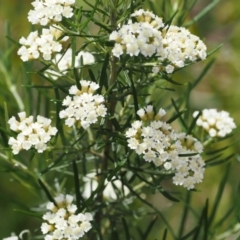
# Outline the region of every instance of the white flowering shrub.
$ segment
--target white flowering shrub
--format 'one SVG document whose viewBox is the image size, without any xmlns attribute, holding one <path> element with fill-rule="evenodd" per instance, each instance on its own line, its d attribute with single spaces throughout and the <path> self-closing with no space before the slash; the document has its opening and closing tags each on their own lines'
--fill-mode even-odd
<svg viewBox="0 0 240 240">
<path fill-rule="evenodd" d="M 11 182 L 1 181 L 9 186 L 13 182 L 20 190 L 8 195 L 14 197 L 14 214 L 23 213 L 21 224 L 12 225 L 13 230 L 4 233 L 3 238 L 11 240 L 24 239 L 65 240 L 86 239 L 90 240 L 135 239 L 190 239 L 194 240 L 223 239 L 219 233 L 227 234 L 232 233 L 229 229 L 238 224 L 236 219 L 229 221 L 228 216 L 233 216 L 233 212 L 237 212 L 235 201 L 223 217 L 218 211 L 230 167 L 226 163 L 234 159 L 234 133 L 237 133 L 237 125 L 227 111 L 218 111 L 213 108 L 205 109 L 205 103 L 194 88 L 204 77 L 213 62 L 207 60 L 215 50 L 207 50 L 208 36 L 202 36 L 195 23 L 209 11 L 216 3 L 211 3 L 194 17 L 193 5 L 198 1 L 163 0 L 155 1 L 116 1 L 35 0 L 30 3 L 27 18 L 31 25 L 31 31 L 27 37 L 20 37 L 19 44 L 9 37 L 19 48 L 9 47 L 4 55 L 0 50 L 0 73 L 3 89 L 0 104 L 1 117 L 0 122 L 0 171 L 11 175 Z M 14 61 L 8 61 L 11 52 L 17 56 L 21 66 L 20 70 L 13 69 Z M 218 187 L 215 202 L 211 199 Z M 209 167 L 220 165 L 215 172 Z M 19 235 L 10 236 L 11 232 L 21 232 Z M 18 197 L 19 192 L 23 192 L 24 197 Z M 198 104 L 194 104 L 194 99 L 200 100 Z M 226 222 L 231 222 L 230 228 Z"/>
</svg>

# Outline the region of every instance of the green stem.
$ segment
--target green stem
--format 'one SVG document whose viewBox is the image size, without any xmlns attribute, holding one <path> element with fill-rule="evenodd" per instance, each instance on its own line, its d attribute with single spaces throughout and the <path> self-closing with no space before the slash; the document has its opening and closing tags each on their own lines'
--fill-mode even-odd
<svg viewBox="0 0 240 240">
<path fill-rule="evenodd" d="M 110 155 L 111 151 L 111 145 L 110 136 L 109 134 L 106 138 L 106 145 L 103 152 L 103 157 L 101 160 L 101 171 L 98 177 L 98 180 L 99 184 L 103 182 L 106 177 L 106 175 L 108 168 L 108 156 Z M 118 59 L 112 55 L 114 54 L 111 54 L 110 61 L 110 70 L 109 83 L 108 85 L 110 89 L 113 84 L 114 84 L 117 79 L 118 71 L 117 60 Z M 118 4 L 118 0 L 113 0 L 109 2 L 110 14 L 110 22 L 112 30 L 115 30 L 117 27 L 117 14 L 116 7 Z M 110 91 L 108 101 L 109 107 L 108 111 L 110 116 L 114 116 L 116 106 L 117 102 L 115 96 L 116 98 L 116 94 Z M 101 232 L 101 228 L 102 214 L 103 216 L 102 210 L 100 210 L 96 213 L 95 218 L 96 222 L 99 227 Z M 109 132 L 110 133 L 114 131 L 114 128 L 110 119 L 107 119 L 106 124 L 106 128 Z M 103 196 L 102 191 L 100 189 L 97 198 L 97 202 L 98 200 L 99 204 L 103 202 Z M 103 183 L 103 187 L 104 189 L 104 185 Z"/>
</svg>

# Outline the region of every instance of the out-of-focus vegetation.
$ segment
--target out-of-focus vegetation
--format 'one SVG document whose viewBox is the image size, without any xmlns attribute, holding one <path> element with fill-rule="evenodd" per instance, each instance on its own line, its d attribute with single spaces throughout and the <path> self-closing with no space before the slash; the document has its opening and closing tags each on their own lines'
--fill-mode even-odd
<svg viewBox="0 0 240 240">
<path fill-rule="evenodd" d="M 190 107 L 194 109 L 215 108 L 228 111 L 235 120 L 236 124 L 240 126 L 240 115 L 239 111 L 240 93 L 240 69 L 239 65 L 240 57 L 240 50 L 239 46 L 240 38 L 240 6 L 238 0 L 222 0 L 205 16 L 196 23 L 191 26 L 191 31 L 204 39 L 209 50 L 214 49 L 217 45 L 224 44 L 209 60 L 194 65 L 176 74 L 175 78 L 182 82 L 190 82 L 200 73 L 202 68 L 209 61 L 215 58 L 215 63 L 201 82 L 194 90 L 191 95 Z M 19 94 L 22 102 L 37 100 L 37 92 L 33 92 L 31 96 L 27 96 L 22 85 L 26 85 L 31 81 L 41 81 L 40 77 L 25 74 L 23 68 L 23 63 L 16 54 L 17 46 L 4 36 L 9 35 L 14 40 L 18 41 L 21 36 L 27 36 L 31 30 L 32 26 L 27 22 L 27 14 L 31 6 L 31 0 L 2 0 L 0 3 L 0 29 L 1 33 L 0 42 L 0 58 L 10 58 L 11 65 L 4 67 L 0 65 L 0 120 L 1 126 L 5 127 L 4 112 L 4 106 L 8 106 L 8 112 L 10 116 L 15 115 L 19 110 L 19 105 L 15 100 L 13 93 L 8 87 L 6 79 L 8 77 L 10 81 L 14 83 Z M 41 221 L 27 216 L 14 210 L 15 209 L 22 208 L 21 203 L 34 207 L 41 203 L 30 191 L 11 179 L 7 169 L 3 164 L 0 170 L 0 239 L 9 236 L 14 230 L 17 234 L 24 229 L 31 229 L 31 231 L 39 227 Z M 233 146 L 237 155 L 231 159 L 231 166 L 227 184 L 224 189 L 222 200 L 220 206 L 217 210 L 216 219 L 221 219 L 229 208 L 235 202 L 236 209 L 229 214 L 227 227 L 236 222 L 237 217 L 240 216 L 240 193 L 239 189 L 240 175 L 240 143 Z M 203 206 L 207 198 L 209 198 L 209 205 L 211 210 L 217 193 L 217 188 L 222 178 L 226 168 L 226 164 L 222 164 L 217 167 L 207 169 L 203 183 L 198 186 L 200 193 L 194 193 L 191 200 L 192 204 L 198 213 Z M 149 190 L 149 196 L 157 207 L 172 220 L 172 226 L 179 225 L 178 219 L 174 217 L 182 214 L 183 203 L 173 203 L 163 197 L 159 194 L 151 195 Z M 188 20 L 192 17 L 210 2 L 207 0 L 198 0 L 196 5 L 189 15 Z M 191 230 L 194 223 L 190 222 L 186 229 Z M 236 134 L 234 142 L 240 139 L 240 134 Z M 182 90 L 180 86 L 176 94 L 181 94 Z M 156 15 L 160 11 L 156 7 Z M 158 7 L 157 1 L 152 1 Z M 148 7 L 148 0 L 144 6 Z M 160 218 L 156 225 L 161 223 Z M 180 191 L 177 187 L 175 191 Z M 77 4 L 81 4 L 80 0 Z"/>
</svg>

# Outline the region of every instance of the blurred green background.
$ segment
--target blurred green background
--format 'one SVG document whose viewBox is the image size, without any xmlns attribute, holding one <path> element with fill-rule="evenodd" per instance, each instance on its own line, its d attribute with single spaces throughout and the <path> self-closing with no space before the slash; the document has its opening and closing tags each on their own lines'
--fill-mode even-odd
<svg viewBox="0 0 240 240">
<path fill-rule="evenodd" d="M 191 27 L 191 32 L 199 36 L 203 39 L 210 50 L 223 43 L 223 46 L 208 60 L 194 65 L 181 71 L 174 77 L 180 81 L 185 82 L 192 82 L 209 60 L 215 58 L 216 62 L 204 78 L 191 94 L 190 103 L 190 107 L 193 109 L 215 108 L 228 111 L 235 120 L 236 124 L 240 126 L 240 115 L 239 111 L 240 93 L 240 68 L 239 64 L 240 60 L 240 5 L 238 0 L 221 0 L 217 6 L 198 22 Z M 25 229 L 30 229 L 32 232 L 39 227 L 41 221 L 14 211 L 12 209 L 21 208 L 23 203 L 28 206 L 35 207 L 42 202 L 35 196 L 11 178 L 1 161 L 0 163 L 0 239 L 9 236 L 12 231 L 18 234 Z M 0 48 L 1 54 L 13 51 L 13 55 L 10 55 L 11 63 L 9 67 L 12 80 L 16 85 L 23 102 L 32 100 L 25 95 L 21 85 L 32 79 L 22 79 L 26 76 L 23 74 L 22 63 L 16 54 L 17 48 L 5 38 L 6 26 L 9 25 L 11 38 L 17 41 L 22 36 L 27 36 L 31 30 L 31 26 L 27 20 L 27 14 L 31 7 L 31 0 L 0 0 L 0 32 L 2 33 L 0 39 Z M 236 218 L 240 213 L 240 207 L 237 200 L 239 194 L 240 170 L 240 144 L 235 144 L 234 149 L 236 155 L 231 161 L 231 173 L 224 191 L 223 199 L 217 214 L 217 218 L 221 218 L 226 212 L 231 205 L 235 204 L 236 209 L 229 217 L 228 225 L 236 222 Z M 206 198 L 210 198 L 210 209 L 214 201 L 218 185 L 226 167 L 226 163 L 214 168 L 208 168 L 206 172 L 204 182 L 197 187 L 202 191 L 194 194 L 192 198 L 192 204 L 196 211 L 203 207 Z M 149 196 L 156 205 L 171 222 L 172 226 L 179 225 L 177 217 L 180 213 L 184 203 L 174 203 L 167 200 L 159 194 Z M 6 84 L 5 76 L 0 68 L 0 123 L 4 125 L 3 103 L 7 101 L 9 109 L 9 116 L 16 115 L 16 104 L 11 104 L 12 100 L 12 96 Z M 189 19 L 197 13 L 211 1 L 207 0 L 198 0 L 196 5 L 193 10 L 189 14 Z M 240 135 L 236 134 L 232 141 L 240 140 Z M 194 224 L 191 221 L 186 228 L 190 230 Z M 179 86 L 177 94 L 181 94 L 182 89 Z M 34 76 L 33 81 L 39 81 Z M 32 97 L 35 98 L 34 91 Z M 179 192 L 179 187 L 175 189 Z M 159 218 L 159 224 L 162 224 Z M 156 7 L 156 15 L 158 10 Z"/>
</svg>

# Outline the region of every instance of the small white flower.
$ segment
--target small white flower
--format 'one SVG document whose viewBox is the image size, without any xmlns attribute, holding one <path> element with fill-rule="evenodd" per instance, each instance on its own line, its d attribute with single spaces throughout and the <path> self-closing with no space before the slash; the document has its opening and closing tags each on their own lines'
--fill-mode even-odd
<svg viewBox="0 0 240 240">
<path fill-rule="evenodd" d="M 102 95 L 94 94 L 94 93 L 100 86 L 92 81 L 80 80 L 81 90 L 78 89 L 76 85 L 72 86 L 69 90 L 69 94 L 74 95 L 73 97 L 67 96 L 63 101 L 63 105 L 68 107 L 64 110 L 60 111 L 59 117 L 65 119 L 65 124 L 70 127 L 74 125 L 77 122 L 79 122 L 81 127 L 87 129 L 91 124 L 96 123 L 99 117 L 105 117 L 107 113 L 107 110 L 103 103 L 104 99 Z"/>
</svg>

